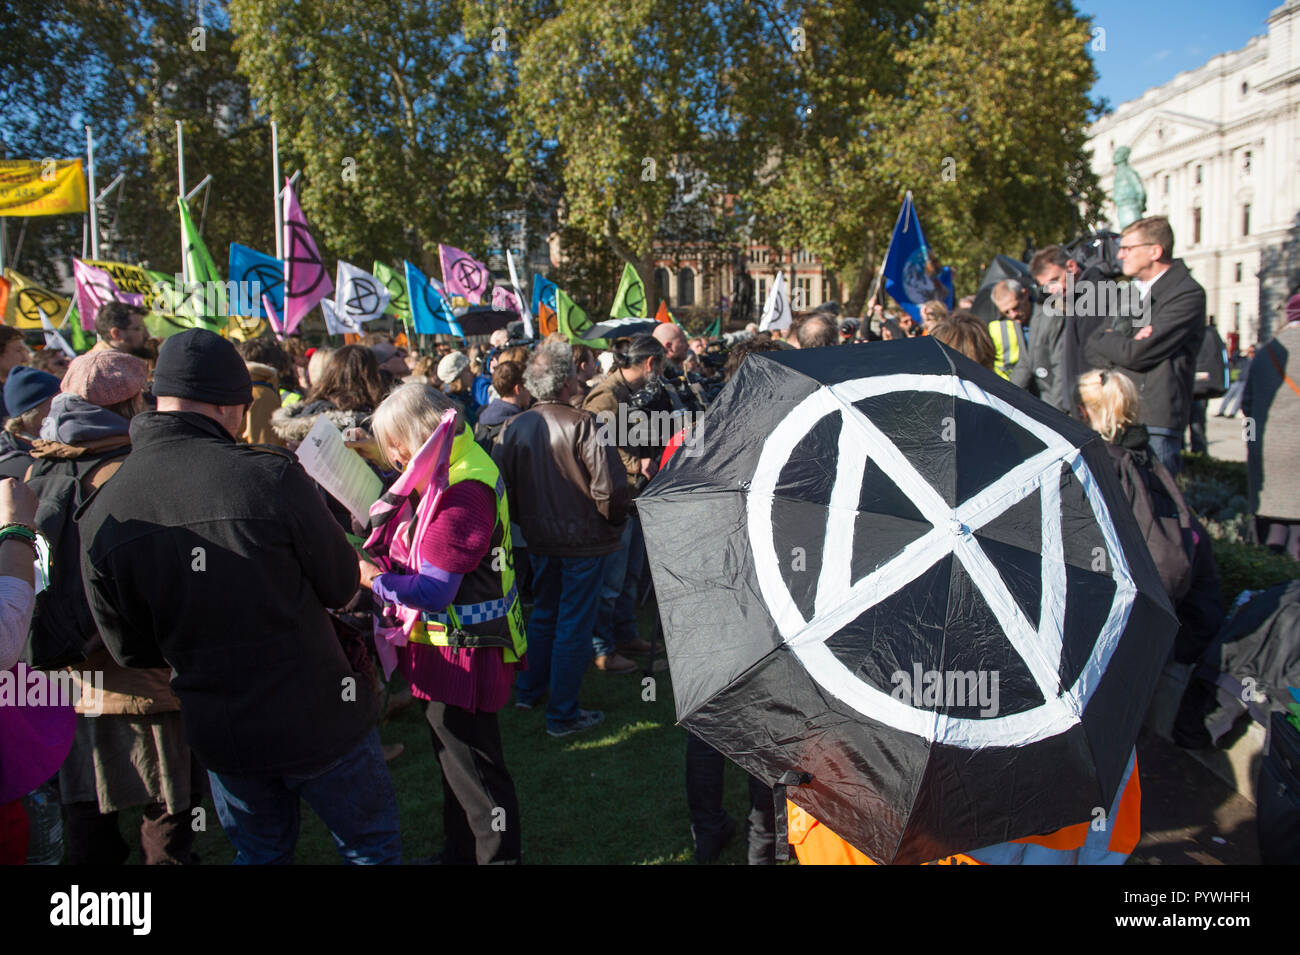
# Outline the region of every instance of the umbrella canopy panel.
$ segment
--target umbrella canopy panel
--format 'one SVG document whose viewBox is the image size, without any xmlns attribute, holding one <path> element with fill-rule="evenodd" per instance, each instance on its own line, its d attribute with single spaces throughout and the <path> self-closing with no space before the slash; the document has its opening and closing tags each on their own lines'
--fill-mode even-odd
<svg viewBox="0 0 1300 955">
<path fill-rule="evenodd" d="M 791 768 L 813 774 L 813 784 L 791 791 L 791 798 L 873 857 L 885 861 L 921 861 L 1085 821 L 1115 793 L 1173 633 L 1172 612 L 1099 437 L 936 342 L 912 341 L 750 357 L 698 427 L 693 457 L 676 456 L 639 499 L 683 724 L 769 783 Z"/>
</svg>

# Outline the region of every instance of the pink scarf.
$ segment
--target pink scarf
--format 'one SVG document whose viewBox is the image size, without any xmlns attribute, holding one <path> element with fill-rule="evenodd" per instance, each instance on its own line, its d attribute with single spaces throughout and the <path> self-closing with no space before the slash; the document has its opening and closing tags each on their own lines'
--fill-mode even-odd
<svg viewBox="0 0 1300 955">
<path fill-rule="evenodd" d="M 455 409 L 446 411 L 438 426 L 408 464 L 399 478 L 369 509 L 372 530 L 364 545 L 366 550 L 375 556 L 376 565 L 386 572 L 411 573 L 420 567 L 418 550 L 442 496 L 447 487 L 456 413 Z M 399 605 L 386 606 L 375 618 L 375 638 L 376 650 L 387 680 L 397 665 L 396 648 L 407 644 L 409 636 L 420 616 L 420 610 Z"/>
</svg>

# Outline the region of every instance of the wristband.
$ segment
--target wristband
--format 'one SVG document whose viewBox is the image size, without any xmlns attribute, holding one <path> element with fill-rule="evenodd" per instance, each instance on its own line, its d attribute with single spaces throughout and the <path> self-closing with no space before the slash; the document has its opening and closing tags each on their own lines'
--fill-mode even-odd
<svg viewBox="0 0 1300 955">
<path fill-rule="evenodd" d="M 36 531 L 28 525 L 13 522 L 0 527 L 0 544 L 7 539 L 15 539 L 20 540 L 35 548 L 37 537 Z"/>
</svg>

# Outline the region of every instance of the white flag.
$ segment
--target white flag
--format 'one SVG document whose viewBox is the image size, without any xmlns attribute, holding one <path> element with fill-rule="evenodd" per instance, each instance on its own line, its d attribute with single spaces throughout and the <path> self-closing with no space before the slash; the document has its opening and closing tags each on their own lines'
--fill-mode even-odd
<svg viewBox="0 0 1300 955">
<path fill-rule="evenodd" d="M 760 331 L 769 330 L 782 330 L 790 327 L 793 318 L 788 295 L 785 288 L 785 277 L 783 271 L 777 275 L 766 301 L 760 325 Z"/>
<path fill-rule="evenodd" d="M 327 298 L 320 299 L 320 305 L 325 318 L 327 330 L 330 335 L 351 334 L 361 334 L 361 328 L 359 324 L 354 322 L 345 315 L 337 311 L 334 303 Z"/>
<path fill-rule="evenodd" d="M 531 340 L 534 336 L 533 322 L 527 298 L 523 294 L 510 250 L 507 250 L 507 261 L 511 282 L 522 313 L 522 318 L 524 325 L 525 339 Z"/>
<path fill-rule="evenodd" d="M 41 317 L 45 340 L 47 348 L 59 348 L 70 358 L 77 358 L 76 352 L 72 347 L 54 327 L 42 309 L 37 308 L 41 313 Z"/>
<path fill-rule="evenodd" d="M 339 320 L 357 326 L 353 331 L 360 332 L 360 324 L 380 317 L 385 313 L 392 295 L 385 285 L 371 273 L 340 260 L 337 264 L 336 298 L 334 311 Z"/>
</svg>

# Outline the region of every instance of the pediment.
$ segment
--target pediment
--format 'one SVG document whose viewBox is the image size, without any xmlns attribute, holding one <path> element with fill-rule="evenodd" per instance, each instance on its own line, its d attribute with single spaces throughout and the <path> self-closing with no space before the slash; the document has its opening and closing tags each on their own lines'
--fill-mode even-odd
<svg viewBox="0 0 1300 955">
<path fill-rule="evenodd" d="M 1117 145 L 1129 145 L 1134 157 L 1170 148 L 1178 143 L 1217 130 L 1221 124 L 1185 114 L 1161 110 L 1149 118 L 1130 143 Z"/>
</svg>

